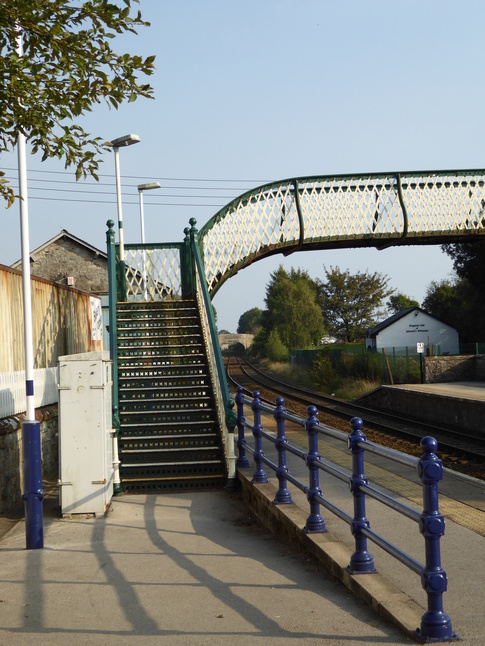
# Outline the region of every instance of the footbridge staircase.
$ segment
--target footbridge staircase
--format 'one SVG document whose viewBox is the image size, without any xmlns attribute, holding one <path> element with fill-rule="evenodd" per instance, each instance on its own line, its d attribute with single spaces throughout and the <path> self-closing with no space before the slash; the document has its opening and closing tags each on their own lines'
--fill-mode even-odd
<svg viewBox="0 0 485 646">
<path fill-rule="evenodd" d="M 297 251 L 351 247 L 374 247 L 381 249 L 396 245 L 420 245 L 478 241 L 485 233 L 485 170 L 345 175 L 297 178 L 271 183 L 246 192 L 225 206 L 198 232 L 192 217 L 183 242 L 152 245 L 115 244 L 114 222 L 109 221 L 107 234 L 110 293 L 110 350 L 113 363 L 113 417 L 118 443 L 120 470 L 114 486 L 117 492 L 171 490 L 229 485 L 235 482 L 234 428 L 236 417 L 225 377 L 210 298 L 233 275 L 255 261 L 279 253 L 287 255 Z"/>
</svg>

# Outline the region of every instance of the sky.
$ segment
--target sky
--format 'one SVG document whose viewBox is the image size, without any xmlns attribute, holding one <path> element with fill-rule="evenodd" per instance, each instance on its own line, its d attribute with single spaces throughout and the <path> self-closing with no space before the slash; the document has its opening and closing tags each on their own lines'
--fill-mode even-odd
<svg viewBox="0 0 485 646">
<path fill-rule="evenodd" d="M 180 242 L 192 216 L 200 229 L 220 208 L 242 192 L 267 182 L 294 177 L 328 174 L 484 168 L 485 132 L 483 121 L 485 90 L 481 72 L 485 54 L 483 31 L 485 4 L 480 0 L 230 0 L 141 0 L 140 9 L 152 26 L 140 29 L 138 36 L 120 36 L 112 43 L 116 51 L 156 56 L 156 72 L 149 80 L 155 91 L 154 100 L 141 99 L 112 111 L 102 104 L 79 122 L 88 131 L 109 140 L 130 133 L 138 134 L 142 142 L 120 151 L 125 244 L 141 240 L 137 184 L 159 180 L 162 188 L 144 195 L 145 234 L 147 243 Z M 430 283 L 451 277 L 452 262 L 439 246 L 407 246 L 379 251 L 372 249 L 305 252 L 258 261 L 226 282 L 214 298 L 219 327 L 235 333 L 240 315 L 254 306 L 263 309 L 266 285 L 277 266 L 304 268 L 314 278 L 324 278 L 324 266 L 343 270 L 379 272 L 390 278 L 390 287 L 421 302 Z M 91 180 L 76 183 L 73 172 L 57 161 L 41 162 L 40 155 L 28 155 L 29 238 L 33 250 L 64 229 L 100 249 L 106 249 L 106 221 L 117 217 L 113 154 L 104 155 L 99 184 Z M 8 209 L 1 208 L 0 264 L 10 265 L 21 257 L 18 204 Z M 0 163 L 16 186 L 17 158 L 14 152 L 0 156 Z"/>
</svg>

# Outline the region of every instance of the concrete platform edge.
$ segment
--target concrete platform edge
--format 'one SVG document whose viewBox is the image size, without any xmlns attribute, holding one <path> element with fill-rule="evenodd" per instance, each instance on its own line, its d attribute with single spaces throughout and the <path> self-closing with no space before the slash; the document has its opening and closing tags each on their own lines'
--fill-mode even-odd
<svg viewBox="0 0 485 646">
<path fill-rule="evenodd" d="M 264 527 L 280 539 L 309 553 L 329 572 L 339 580 L 353 593 L 360 598 L 382 617 L 396 626 L 409 637 L 420 643 L 424 642 L 416 632 L 420 625 L 424 609 L 379 573 L 359 575 L 352 575 L 346 569 L 352 553 L 345 545 L 330 533 L 307 534 L 303 531 L 308 513 L 295 504 L 273 504 L 276 489 L 271 483 L 255 484 L 251 482 L 252 474 L 250 470 L 238 469 L 237 474 L 241 485 L 243 501 Z"/>
</svg>

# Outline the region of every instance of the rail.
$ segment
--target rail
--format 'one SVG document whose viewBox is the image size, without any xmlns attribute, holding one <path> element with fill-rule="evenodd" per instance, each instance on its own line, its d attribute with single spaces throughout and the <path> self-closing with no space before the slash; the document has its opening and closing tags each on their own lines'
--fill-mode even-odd
<svg viewBox="0 0 485 646">
<path fill-rule="evenodd" d="M 227 383 L 221 351 L 217 335 L 217 330 L 212 305 L 207 287 L 204 278 L 204 268 L 197 244 L 197 230 L 195 226 L 196 222 L 195 218 L 190 219 L 191 228 L 186 230 L 190 241 L 194 261 L 193 272 L 195 283 L 196 299 L 201 319 L 203 334 L 208 353 L 209 368 L 213 385 L 214 394 L 219 422 L 221 430 L 225 453 L 227 470 L 227 488 L 235 487 L 236 479 L 236 474 L 234 446 L 233 438 L 236 421 L 236 416 L 232 409 L 234 404 L 231 398 Z"/>
<path fill-rule="evenodd" d="M 308 533 L 326 532 L 325 520 L 320 513 L 321 505 L 348 524 L 355 541 L 355 548 L 347 569 L 352 574 L 368 574 L 376 571 L 373 558 L 367 548 L 367 538 L 420 576 L 422 585 L 427 595 L 428 608 L 422 617 L 418 637 L 424 641 L 449 641 L 458 638 L 453 631 L 450 618 L 443 610 L 443 593 L 447 588 L 447 576 L 441 565 L 440 539 L 444 532 L 444 519 L 439 510 L 438 497 L 438 484 L 444 475 L 441 460 L 436 456 L 437 442 L 432 436 L 421 439 L 422 457 L 416 458 L 368 441 L 363 431 L 363 421 L 359 418 L 353 418 L 350 423 L 352 432 L 348 435 L 319 423 L 316 406 L 308 406 L 308 419 L 286 412 L 283 397 L 278 397 L 274 408 L 261 403 L 259 391 L 254 391 L 252 400 L 244 396 L 242 386 L 238 386 L 236 396 L 238 437 L 236 442 L 238 451 L 236 468 L 246 468 L 250 466 L 246 451 L 253 456 L 255 464 L 253 483 L 269 482 L 264 466 L 272 468 L 278 480 L 278 489 L 274 500 L 274 504 L 287 504 L 293 502 L 288 482 L 307 494 L 310 510 L 304 530 Z M 416 468 L 423 487 L 423 511 L 419 512 L 375 488 L 365 475 L 365 451 L 380 456 L 409 467 Z M 366 495 L 417 523 L 425 541 L 425 565 L 420 563 L 371 529 L 366 514 Z M 318 437 L 319 433 L 346 443 L 352 455 L 352 471 L 350 475 L 322 459 L 318 451 Z M 320 470 L 348 484 L 353 498 L 353 517 L 324 496 L 318 482 Z M 304 427 L 308 436 L 308 452 L 289 443 L 286 434 L 285 426 L 286 420 Z M 287 452 L 304 461 L 308 469 L 308 483 L 303 483 L 290 472 L 287 461 Z M 261 412 L 272 415 L 276 421 L 276 435 L 267 431 L 261 424 Z M 266 457 L 263 450 L 263 439 L 274 444 L 278 454 L 277 464 Z M 249 405 L 253 413 L 253 424 L 247 423 L 244 413 L 244 405 Z M 247 443 L 245 429 L 251 430 L 254 437 L 254 448 Z"/>
</svg>

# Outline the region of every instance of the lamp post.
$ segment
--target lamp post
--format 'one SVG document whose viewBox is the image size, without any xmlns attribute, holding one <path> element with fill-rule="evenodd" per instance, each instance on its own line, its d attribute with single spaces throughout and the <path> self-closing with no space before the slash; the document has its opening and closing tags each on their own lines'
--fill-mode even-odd
<svg viewBox="0 0 485 646">
<path fill-rule="evenodd" d="M 38 549 L 44 547 L 43 530 L 43 492 L 40 424 L 35 417 L 33 335 L 30 271 L 29 226 L 27 184 L 26 147 L 26 137 L 19 129 L 17 141 L 20 207 L 21 242 L 22 258 L 22 285 L 23 295 L 24 323 L 25 376 L 26 392 L 26 419 L 22 424 L 23 474 L 23 493 L 22 498 L 24 502 L 26 534 L 26 549 Z M 23 46 L 21 30 L 18 26 L 17 45 L 17 54 L 23 57 Z"/>
<path fill-rule="evenodd" d="M 143 192 L 147 190 L 151 190 L 161 188 L 160 182 L 153 182 L 151 183 L 141 184 L 137 186 L 139 194 L 140 214 L 141 239 L 142 244 L 145 244 L 144 217 L 143 198 Z"/>
<path fill-rule="evenodd" d="M 123 272 L 124 256 L 124 243 L 123 228 L 122 211 L 121 188 L 119 160 L 119 147 L 126 147 L 140 142 L 140 137 L 134 134 L 130 134 L 112 140 L 111 144 L 112 144 L 114 150 L 117 199 L 119 233 L 119 243 L 120 261 L 122 264 Z"/>
<path fill-rule="evenodd" d="M 152 182 L 138 185 L 140 212 L 141 243 L 145 246 L 144 214 L 143 203 L 143 192 L 147 190 L 151 190 L 161 188 L 160 182 Z M 147 282 L 146 259 L 146 251 L 147 250 L 143 249 L 143 284 L 144 298 L 146 302 L 148 299 Z"/>
</svg>

